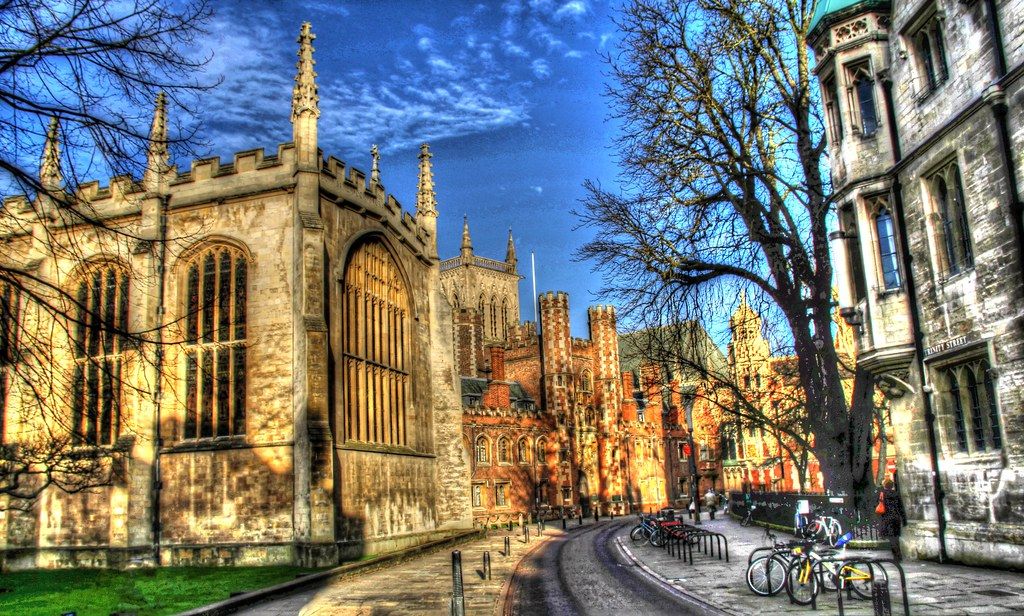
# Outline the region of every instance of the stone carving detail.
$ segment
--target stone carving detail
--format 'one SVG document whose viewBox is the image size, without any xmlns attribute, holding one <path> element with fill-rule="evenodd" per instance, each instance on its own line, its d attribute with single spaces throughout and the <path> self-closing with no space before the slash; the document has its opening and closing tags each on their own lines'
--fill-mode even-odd
<svg viewBox="0 0 1024 616">
<path fill-rule="evenodd" d="M 836 45 L 864 36 L 868 33 L 868 24 L 866 18 L 862 18 L 843 25 L 835 29 L 833 34 Z"/>
</svg>

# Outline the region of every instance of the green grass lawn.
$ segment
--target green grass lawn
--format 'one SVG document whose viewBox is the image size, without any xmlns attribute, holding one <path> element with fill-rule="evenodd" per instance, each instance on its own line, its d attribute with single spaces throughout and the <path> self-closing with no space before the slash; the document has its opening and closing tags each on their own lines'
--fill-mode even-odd
<svg viewBox="0 0 1024 616">
<path fill-rule="evenodd" d="M 133 612 L 141 616 L 156 616 L 176 613 L 227 598 L 233 592 L 254 590 L 292 579 L 298 574 L 316 570 L 294 567 L 279 566 L 275 567 L 181 567 L 124 571 L 80 569 L 76 570 L 38 570 L 0 574 L 0 587 L 8 590 L 0 594 L 0 614 L 23 616 L 56 616 L 69 612 L 76 612 L 78 616 L 106 616 L 115 612 Z"/>
</svg>

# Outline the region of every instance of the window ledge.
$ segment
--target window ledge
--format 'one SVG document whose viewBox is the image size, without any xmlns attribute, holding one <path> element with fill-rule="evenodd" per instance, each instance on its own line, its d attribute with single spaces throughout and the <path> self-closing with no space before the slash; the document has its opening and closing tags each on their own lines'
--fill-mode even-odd
<svg viewBox="0 0 1024 616">
<path fill-rule="evenodd" d="M 355 441 L 347 441 L 342 444 L 338 445 L 336 449 L 344 450 L 407 456 L 429 458 L 437 458 L 434 454 L 417 451 L 405 446 L 388 445 Z"/>
<path fill-rule="evenodd" d="M 200 451 L 245 448 L 251 446 L 246 441 L 244 435 L 232 435 L 234 436 L 206 437 L 179 441 L 167 447 L 163 448 L 163 452 L 173 453 L 177 452 Z"/>
<path fill-rule="evenodd" d="M 893 288 L 882 289 L 876 290 L 876 297 L 879 299 L 884 299 L 895 296 L 901 295 L 905 293 L 905 288 L 901 285 Z"/>
<path fill-rule="evenodd" d="M 1004 468 L 1003 453 L 1003 449 L 996 449 L 971 452 L 966 452 L 958 451 L 946 457 L 946 461 L 958 468 L 965 467 L 970 467 L 974 469 L 981 467 L 994 470 Z"/>
</svg>

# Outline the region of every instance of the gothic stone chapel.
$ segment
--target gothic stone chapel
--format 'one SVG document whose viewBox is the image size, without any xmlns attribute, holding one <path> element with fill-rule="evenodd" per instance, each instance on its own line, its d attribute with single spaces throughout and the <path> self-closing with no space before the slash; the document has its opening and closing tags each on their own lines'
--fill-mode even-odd
<svg viewBox="0 0 1024 616">
<path fill-rule="evenodd" d="M 65 386 L 52 403 L 76 447 L 109 452 L 118 469 L 112 485 L 71 494 L 49 487 L 28 512 L 0 505 L 0 564 L 8 568 L 204 564 L 328 564 L 350 557 L 421 543 L 471 526 L 468 469 L 461 442 L 461 411 L 453 362 L 451 310 L 440 289 L 436 236 L 437 212 L 428 146 L 422 145 L 415 216 L 405 211 L 381 184 L 376 155 L 370 177 L 317 150 L 318 101 L 310 24 L 301 29 L 291 116 L 294 138 L 271 156 L 258 149 L 237 153 L 232 163 L 204 158 L 182 173 L 169 163 L 164 102 L 157 100 L 146 172 L 141 181 L 114 177 L 108 188 L 86 183 L 75 197 L 121 235 L 61 223 L 50 196 L 7 199 L 0 226 L 5 258 L 78 298 L 81 326 L 49 327 L 19 294 L 7 289 L 4 315 L 26 317 L 25 326 L 53 330 L 51 371 L 66 371 Z M 38 428 L 42 414 L 28 411 L 30 392 L 4 372 L 2 440 L 12 444 Z M 40 181 L 57 193 L 63 184 L 55 129 L 44 150 Z M 72 239 L 87 258 L 70 259 L 39 240 L 38 226 L 50 224 L 49 235 Z M 161 343 L 121 344 L 108 326 L 121 322 L 130 331 L 156 331 Z"/>
</svg>

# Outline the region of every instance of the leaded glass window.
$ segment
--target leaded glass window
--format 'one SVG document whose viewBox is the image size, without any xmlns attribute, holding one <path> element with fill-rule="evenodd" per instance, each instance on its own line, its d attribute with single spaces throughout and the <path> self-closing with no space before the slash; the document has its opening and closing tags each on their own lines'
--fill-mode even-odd
<svg viewBox="0 0 1024 616">
<path fill-rule="evenodd" d="M 75 285 L 72 327 L 74 365 L 72 371 L 71 398 L 71 430 L 73 443 L 89 445 L 111 445 L 117 438 L 121 429 L 122 374 L 124 353 L 129 346 L 128 329 L 128 303 L 129 281 L 127 273 L 113 263 L 91 268 L 82 274 Z"/>
<path fill-rule="evenodd" d="M 184 370 L 185 382 L 185 413 L 183 435 L 186 439 L 209 438 L 244 434 L 246 430 L 247 332 L 247 292 L 248 264 L 245 256 L 237 249 L 223 245 L 214 245 L 196 253 L 184 264 L 185 310 Z"/>
<path fill-rule="evenodd" d="M 346 440 L 394 446 L 407 446 L 406 410 L 409 398 L 410 379 L 407 365 L 410 301 L 406 285 L 396 262 L 384 244 L 376 239 L 370 239 L 354 248 L 347 263 L 344 276 L 343 344 L 345 423 Z"/>
</svg>

